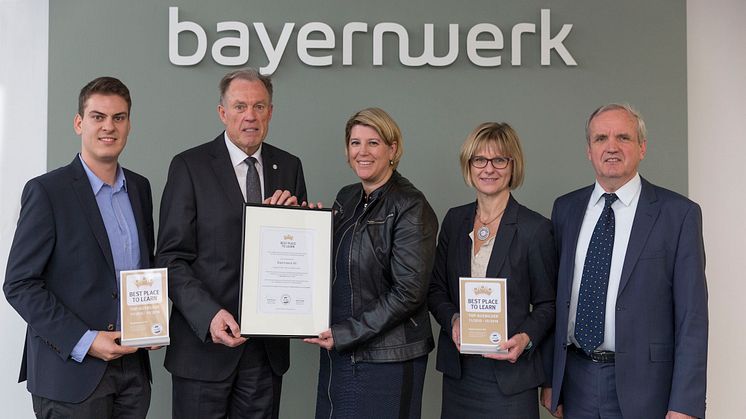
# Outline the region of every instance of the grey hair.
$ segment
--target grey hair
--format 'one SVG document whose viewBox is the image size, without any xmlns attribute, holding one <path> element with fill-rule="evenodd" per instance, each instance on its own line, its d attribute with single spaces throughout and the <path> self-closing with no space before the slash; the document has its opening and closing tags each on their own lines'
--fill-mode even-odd
<svg viewBox="0 0 746 419">
<path fill-rule="evenodd" d="M 626 112 L 636 120 L 638 141 L 641 144 L 647 140 L 647 134 L 644 120 L 640 112 L 627 103 L 610 103 L 597 108 L 589 117 L 586 124 L 586 138 L 589 144 L 590 142 L 590 124 L 595 117 L 605 112 L 615 110 L 621 110 Z"/>
<path fill-rule="evenodd" d="M 220 96 L 220 104 L 223 104 L 225 94 L 233 80 L 238 79 L 249 81 L 260 81 L 268 91 L 269 95 L 270 104 L 272 103 L 273 89 L 272 81 L 270 76 L 263 75 L 256 69 L 250 67 L 246 67 L 228 73 L 221 79 L 219 84 Z"/>
</svg>

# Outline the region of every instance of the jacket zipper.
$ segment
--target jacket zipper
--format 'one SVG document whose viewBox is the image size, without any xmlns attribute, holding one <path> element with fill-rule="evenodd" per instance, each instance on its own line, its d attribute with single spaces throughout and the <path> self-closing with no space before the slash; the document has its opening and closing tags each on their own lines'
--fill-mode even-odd
<svg viewBox="0 0 746 419">
<path fill-rule="evenodd" d="M 352 281 L 351 268 L 352 246 L 348 255 L 348 279 L 351 291 L 350 296 L 350 305 L 352 313 L 354 314 L 354 289 Z M 351 247 L 354 243 L 355 239 L 355 234 L 358 222 L 365 214 L 369 205 L 372 202 L 364 203 L 364 208 L 363 212 L 355 221 L 352 227 Z M 355 354 L 356 356 L 356 351 L 353 350 L 350 356 L 353 368 L 353 372 L 356 363 Z M 363 199 L 362 195 L 355 207 L 356 209 L 360 203 Z"/>
</svg>

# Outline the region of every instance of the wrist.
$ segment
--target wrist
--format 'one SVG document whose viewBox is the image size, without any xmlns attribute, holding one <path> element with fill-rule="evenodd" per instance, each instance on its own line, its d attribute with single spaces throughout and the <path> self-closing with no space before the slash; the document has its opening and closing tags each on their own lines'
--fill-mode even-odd
<svg viewBox="0 0 746 419">
<path fill-rule="evenodd" d="M 533 343 L 530 337 L 527 333 L 523 332 L 520 332 L 519 335 L 523 335 L 523 337 L 525 340 L 526 344 L 524 348 L 524 351 L 527 351 L 533 348 Z"/>
</svg>

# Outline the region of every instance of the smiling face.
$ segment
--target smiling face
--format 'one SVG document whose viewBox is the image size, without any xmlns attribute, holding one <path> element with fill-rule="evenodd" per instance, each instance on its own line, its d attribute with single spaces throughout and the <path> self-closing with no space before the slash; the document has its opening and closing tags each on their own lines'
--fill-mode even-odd
<svg viewBox="0 0 746 419">
<path fill-rule="evenodd" d="M 77 114 L 74 119 L 74 130 L 81 138 L 82 146 L 81 155 L 86 164 L 93 167 L 95 166 L 116 164 L 119 156 L 125 147 L 130 127 L 128 104 L 121 96 L 113 95 L 93 94 L 86 100 L 83 115 Z"/>
<path fill-rule="evenodd" d="M 606 192 L 614 192 L 634 177 L 638 170 L 640 162 L 644 159 L 646 152 L 646 141 L 641 141 L 638 137 L 637 124 L 635 118 L 624 110 L 615 109 L 603 112 L 595 116 L 589 125 L 589 143 L 587 149 L 587 156 L 596 171 L 596 179 Z"/>
<path fill-rule="evenodd" d="M 492 163 L 488 161 L 485 167 L 481 168 L 477 168 L 470 164 L 470 179 L 472 184 L 478 192 L 480 194 L 488 196 L 496 196 L 510 192 L 510 182 L 514 164 L 511 160 L 506 167 L 502 169 L 496 169 Z M 489 160 L 497 157 L 508 157 L 499 151 L 495 145 L 488 143 L 476 151 L 473 157 L 482 157 Z"/>
<path fill-rule="evenodd" d="M 389 163 L 396 156 L 397 144 L 387 145 L 374 128 L 364 125 L 354 125 L 351 130 L 346 150 L 348 162 L 362 182 L 365 193 L 370 193 L 385 183 L 390 177 L 393 172 L 393 168 Z"/>
<path fill-rule="evenodd" d="M 225 126 L 227 135 L 231 141 L 248 155 L 253 154 L 259 147 L 267 135 L 273 109 L 268 91 L 260 80 L 250 81 L 242 79 L 234 79 L 230 84 L 223 97 L 223 101 L 218 107 L 218 112 L 221 120 Z"/>
</svg>

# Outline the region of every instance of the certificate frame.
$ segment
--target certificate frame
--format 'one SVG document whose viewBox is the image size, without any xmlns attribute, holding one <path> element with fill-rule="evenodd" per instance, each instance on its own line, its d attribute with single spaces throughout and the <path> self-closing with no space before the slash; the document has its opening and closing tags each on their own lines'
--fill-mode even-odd
<svg viewBox="0 0 746 419">
<path fill-rule="evenodd" d="M 459 277 L 459 323 L 460 354 L 482 354 L 495 353 L 506 354 L 507 350 L 500 349 L 500 343 L 509 339 L 507 327 L 508 311 L 507 278 L 467 277 Z"/>
<path fill-rule="evenodd" d="M 293 338 L 316 337 L 321 332 L 329 328 L 330 319 L 333 233 L 332 210 L 245 203 L 243 212 L 240 287 L 238 320 L 241 335 L 245 337 L 286 337 Z"/>
</svg>

